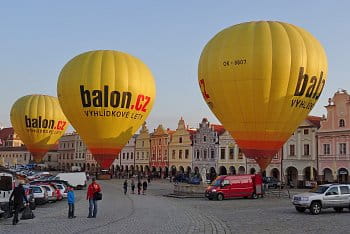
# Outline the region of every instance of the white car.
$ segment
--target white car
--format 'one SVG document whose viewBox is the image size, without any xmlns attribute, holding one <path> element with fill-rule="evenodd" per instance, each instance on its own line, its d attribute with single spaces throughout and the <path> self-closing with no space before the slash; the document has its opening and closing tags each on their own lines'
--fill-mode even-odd
<svg viewBox="0 0 350 234">
<path fill-rule="evenodd" d="M 303 212 L 308 208 L 312 214 L 316 215 L 320 213 L 322 209 L 333 208 L 337 212 L 341 212 L 345 208 L 350 208 L 350 185 L 346 184 L 326 184 L 318 187 L 314 189 L 307 193 L 304 193 L 293 196 L 292 202 L 298 212 Z"/>
<path fill-rule="evenodd" d="M 55 188 L 51 187 L 53 186 L 47 185 L 39 185 L 42 187 L 45 189 L 46 189 L 48 197 L 48 201 L 55 202 L 57 201 L 57 197 L 56 193 Z"/>
<path fill-rule="evenodd" d="M 86 183 L 87 179 L 86 174 L 85 172 L 73 172 L 71 173 L 60 173 L 54 178 L 57 180 L 63 180 L 68 182 L 68 184 L 77 189 L 81 189 L 84 187 L 86 187 Z"/>
<path fill-rule="evenodd" d="M 56 187 L 60 190 L 63 198 L 67 198 L 67 191 L 68 193 L 66 186 L 63 184 L 55 183 Z"/>
<path fill-rule="evenodd" d="M 44 188 L 40 185 L 31 185 L 30 188 L 32 189 L 36 205 L 37 204 L 44 204 L 48 202 L 48 194 L 45 188 Z"/>
</svg>

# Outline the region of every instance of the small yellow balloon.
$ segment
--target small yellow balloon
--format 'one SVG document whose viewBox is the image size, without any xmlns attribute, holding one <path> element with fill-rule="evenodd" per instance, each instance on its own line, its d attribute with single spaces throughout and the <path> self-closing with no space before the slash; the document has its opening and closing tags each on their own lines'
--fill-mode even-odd
<svg viewBox="0 0 350 234">
<path fill-rule="evenodd" d="M 205 47 L 200 58 L 198 72 L 198 80 L 204 99 L 213 112 L 231 134 L 247 157 L 255 159 L 263 171 L 270 162 L 272 158 L 313 108 L 324 87 L 327 75 L 327 60 L 325 52 L 322 46 L 310 33 L 299 27 L 283 22 L 261 21 L 243 23 L 224 29 L 212 38 Z"/>
<path fill-rule="evenodd" d="M 46 152 L 54 147 L 59 139 L 64 133 L 68 125 L 68 122 L 61 109 L 57 98 L 55 97 L 44 95 L 29 95 L 20 98 L 13 104 L 10 116 L 13 128 L 28 149 L 33 155 L 35 162 L 39 163 L 42 159 Z"/>
<path fill-rule="evenodd" d="M 122 52 L 107 50 L 99 50 L 84 53 L 77 56 L 68 62 L 63 68 L 59 76 L 57 88 L 58 98 L 64 113 L 67 117 L 72 125 L 81 136 L 96 160 L 103 169 L 108 169 L 123 147 L 146 119 L 152 109 L 155 98 L 156 92 L 154 79 L 148 67 L 140 60 L 128 54 Z"/>
</svg>

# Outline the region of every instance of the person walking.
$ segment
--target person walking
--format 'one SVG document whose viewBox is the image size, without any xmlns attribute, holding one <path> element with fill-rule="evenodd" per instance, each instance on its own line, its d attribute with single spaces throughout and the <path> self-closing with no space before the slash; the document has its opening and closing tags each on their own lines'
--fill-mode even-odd
<svg viewBox="0 0 350 234">
<path fill-rule="evenodd" d="M 68 213 L 68 218 L 76 218 L 76 216 L 74 214 L 74 210 L 75 196 L 73 188 L 69 186 L 68 188 L 67 199 L 68 204 L 69 208 Z"/>
<path fill-rule="evenodd" d="M 147 189 L 147 182 L 146 179 L 143 183 L 143 194 L 144 196 Z"/>
<path fill-rule="evenodd" d="M 134 189 L 135 191 L 135 184 L 134 179 L 131 179 L 131 186 L 132 194 L 135 194 Z"/>
<path fill-rule="evenodd" d="M 127 185 L 127 180 L 125 180 L 123 186 L 125 196 L 127 193 L 127 189 L 128 183 Z"/>
<path fill-rule="evenodd" d="M 23 187 L 24 182 L 22 180 L 16 188 L 15 188 L 11 194 L 9 200 L 11 204 L 12 199 L 13 197 L 14 213 L 12 224 L 15 225 L 19 222 L 18 215 L 18 214 L 20 210 L 23 205 L 23 201 L 25 201 L 27 207 L 29 204 L 27 198 L 25 194 L 25 191 Z"/>
<path fill-rule="evenodd" d="M 87 218 L 96 218 L 98 205 L 97 207 L 96 193 L 100 193 L 102 191 L 100 185 L 97 183 L 95 178 L 92 178 L 92 183 L 88 186 L 87 195 L 87 199 L 89 202 L 89 214 Z"/>
<path fill-rule="evenodd" d="M 139 180 L 137 185 L 138 191 L 138 195 L 140 195 L 142 187 L 142 185 L 141 180 Z"/>
</svg>

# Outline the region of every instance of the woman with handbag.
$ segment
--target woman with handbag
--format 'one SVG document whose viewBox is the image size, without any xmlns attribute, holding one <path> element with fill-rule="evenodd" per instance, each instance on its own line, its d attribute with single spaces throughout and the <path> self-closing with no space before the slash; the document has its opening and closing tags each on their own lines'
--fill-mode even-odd
<svg viewBox="0 0 350 234">
<path fill-rule="evenodd" d="M 102 192 L 100 185 L 96 183 L 96 179 L 94 178 L 92 178 L 92 183 L 88 186 L 87 195 L 87 200 L 89 200 L 89 214 L 87 218 L 96 218 L 97 212 L 97 200 L 102 200 L 102 195 L 101 190 Z"/>
</svg>

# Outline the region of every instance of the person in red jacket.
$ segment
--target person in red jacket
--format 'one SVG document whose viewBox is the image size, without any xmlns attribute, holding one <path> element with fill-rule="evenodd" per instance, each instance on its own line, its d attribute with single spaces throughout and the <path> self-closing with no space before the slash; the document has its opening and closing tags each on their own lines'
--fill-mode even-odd
<svg viewBox="0 0 350 234">
<path fill-rule="evenodd" d="M 97 201 L 95 198 L 95 193 L 97 192 L 101 192 L 101 188 L 99 184 L 96 183 L 95 178 L 92 178 L 92 183 L 88 186 L 87 195 L 87 200 L 89 200 L 89 214 L 87 218 L 96 218 L 97 212 Z"/>
</svg>

